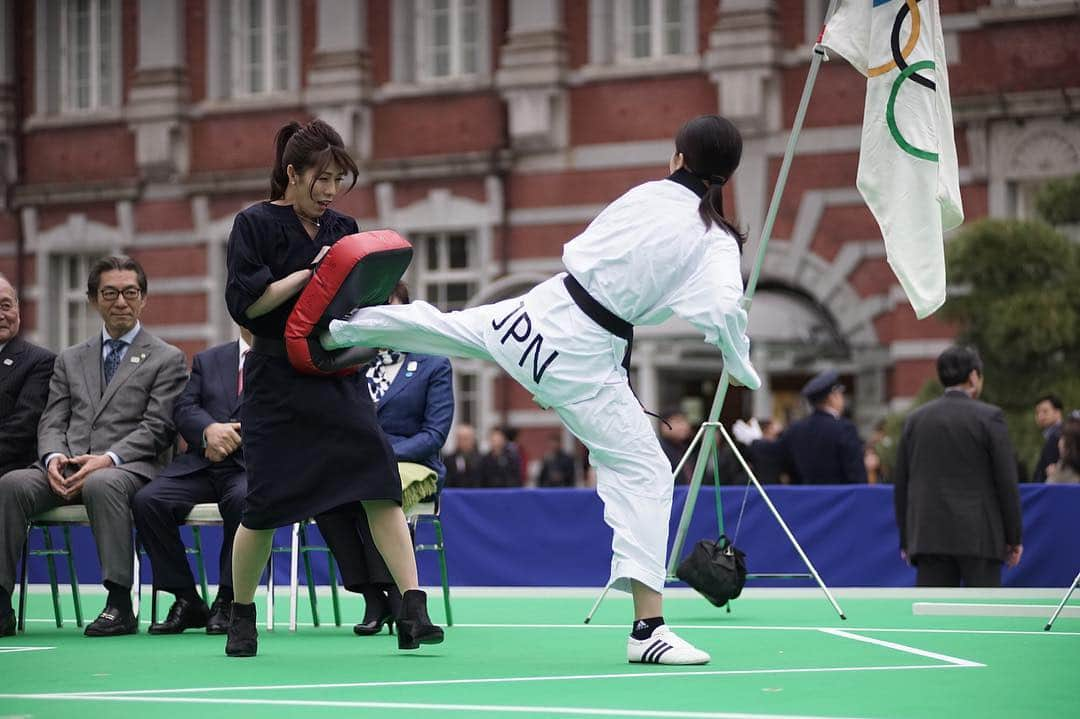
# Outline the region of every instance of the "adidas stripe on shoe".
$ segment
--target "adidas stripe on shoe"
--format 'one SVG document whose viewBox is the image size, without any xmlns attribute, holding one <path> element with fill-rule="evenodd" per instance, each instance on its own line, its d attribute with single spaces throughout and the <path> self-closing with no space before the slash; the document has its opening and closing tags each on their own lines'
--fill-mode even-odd
<svg viewBox="0 0 1080 719">
<path fill-rule="evenodd" d="M 695 665 L 708 663 L 711 658 L 709 654 L 694 647 L 671 631 L 667 626 L 663 625 L 657 628 L 648 639 L 638 640 L 632 637 L 628 638 L 627 655 L 629 663 L 637 663 L 671 665 Z"/>
</svg>

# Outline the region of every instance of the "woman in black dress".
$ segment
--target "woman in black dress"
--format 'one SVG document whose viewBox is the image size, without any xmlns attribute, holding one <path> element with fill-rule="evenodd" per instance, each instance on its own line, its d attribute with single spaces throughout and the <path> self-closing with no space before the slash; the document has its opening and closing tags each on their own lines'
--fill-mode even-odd
<svg viewBox="0 0 1080 719">
<path fill-rule="evenodd" d="M 359 231 L 356 221 L 329 208 L 348 173 L 356 183 L 357 169 L 337 132 L 323 121 L 316 120 L 304 126 L 292 122 L 278 131 L 270 199 L 238 213 L 228 242 L 226 300 L 232 318 L 253 333 L 252 351 L 244 365 L 245 396 L 239 411 L 249 486 L 242 522 L 235 536 L 233 555 L 234 602 L 226 649 L 228 656 L 253 656 L 257 649 L 254 594 L 269 557 L 274 529 L 344 506 L 363 505 L 376 544 L 404 597 L 399 624 L 399 648 L 412 649 L 423 643 L 437 643 L 443 640 L 443 630 L 429 622 L 424 592 L 419 591 L 412 543 L 401 506 L 401 487 L 393 452 L 379 427 L 370 396 L 356 374 L 346 377 L 309 376 L 295 371 L 284 354 L 284 327 L 297 297 L 312 275 L 312 267 L 337 239 Z"/>
</svg>

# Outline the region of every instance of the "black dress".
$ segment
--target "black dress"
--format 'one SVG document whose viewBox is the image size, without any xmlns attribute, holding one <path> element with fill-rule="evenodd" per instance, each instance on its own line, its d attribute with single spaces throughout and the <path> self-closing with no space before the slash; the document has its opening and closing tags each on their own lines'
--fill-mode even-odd
<svg viewBox="0 0 1080 719">
<path fill-rule="evenodd" d="M 248 478 L 248 490 L 242 523 L 250 529 L 270 529 L 307 519 L 336 508 L 366 500 L 385 499 L 401 503 L 401 486 L 394 454 L 378 424 L 373 404 L 359 373 L 344 377 L 320 377 L 297 373 L 286 359 L 252 350 L 244 363 L 244 396 L 239 413 Z M 231 317 L 258 337 L 281 340 L 296 296 L 259 318 L 247 318 L 246 312 L 271 283 L 310 265 L 320 248 L 359 230 L 355 220 L 330 210 L 324 212 L 316 238 L 312 241 L 292 208 L 265 202 L 249 207 L 237 215 L 228 241 L 226 300 Z"/>
</svg>

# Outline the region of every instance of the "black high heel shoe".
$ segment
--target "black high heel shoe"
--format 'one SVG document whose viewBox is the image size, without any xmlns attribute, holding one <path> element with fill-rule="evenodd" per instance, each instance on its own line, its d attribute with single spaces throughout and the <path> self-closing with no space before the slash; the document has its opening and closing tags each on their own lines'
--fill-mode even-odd
<svg viewBox="0 0 1080 719">
<path fill-rule="evenodd" d="M 438 644 L 444 640 L 444 633 L 442 628 L 433 624 L 428 615 L 426 604 L 426 593 L 420 590 L 408 590 L 403 594 L 402 610 L 398 620 L 398 643 L 399 649 L 406 650 L 418 648 L 420 644 Z"/>
<path fill-rule="evenodd" d="M 366 616 L 364 622 L 354 625 L 353 630 L 356 635 L 361 636 L 373 636 L 380 633 L 384 624 L 388 625 L 388 631 L 391 636 L 394 635 L 394 618 L 388 608 L 385 613 L 376 619 L 368 619 Z"/>
</svg>

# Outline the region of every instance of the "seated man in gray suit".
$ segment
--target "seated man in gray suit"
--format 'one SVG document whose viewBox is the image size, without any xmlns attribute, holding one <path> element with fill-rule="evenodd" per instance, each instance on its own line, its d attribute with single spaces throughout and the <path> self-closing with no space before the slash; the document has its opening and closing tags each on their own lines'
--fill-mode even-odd
<svg viewBox="0 0 1080 719">
<path fill-rule="evenodd" d="M 63 351 L 56 359 L 47 402 L 38 430 L 39 465 L 0 476 L 0 587 L 10 593 L 14 586 L 17 563 L 26 540 L 27 521 L 34 515 L 63 504 L 85 504 L 98 550 L 104 584 L 109 593 L 105 608 L 85 632 L 89 637 L 136 633 L 137 627 L 130 596 L 133 579 L 133 547 L 130 502 L 132 495 L 159 472 L 170 457 L 175 434 L 172 418 L 173 403 L 187 380 L 184 353 L 143 330 L 138 319 L 146 304 L 147 278 L 141 266 L 129 257 L 104 257 L 94 264 L 88 277 L 88 299 L 105 321 L 101 332 L 85 342 Z"/>
</svg>

